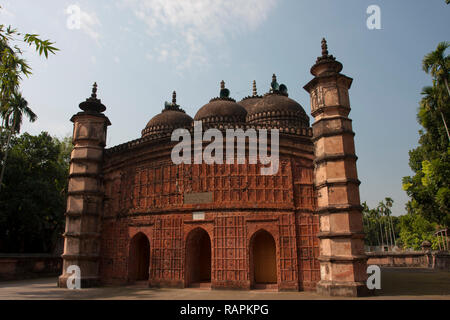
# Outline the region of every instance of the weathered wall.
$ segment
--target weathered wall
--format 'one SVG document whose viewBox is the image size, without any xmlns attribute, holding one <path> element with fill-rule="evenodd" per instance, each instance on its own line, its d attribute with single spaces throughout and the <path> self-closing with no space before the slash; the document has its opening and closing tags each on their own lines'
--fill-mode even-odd
<svg viewBox="0 0 450 320">
<path fill-rule="evenodd" d="M 439 270 L 445 270 L 450 271 L 450 253 L 444 252 L 434 252 L 430 253 L 424 252 L 367 252 L 368 259 L 368 265 L 376 265 L 388 267 L 408 267 L 431 268 Z"/>
<path fill-rule="evenodd" d="M 62 258 L 58 256 L 42 254 L 43 255 L 33 254 L 0 254 L 0 280 L 13 280 L 47 276 L 55 276 L 60 274 L 62 269 Z"/>
<path fill-rule="evenodd" d="M 134 150 L 107 154 L 104 169 L 105 199 L 102 225 L 100 273 L 103 282 L 124 283 L 128 281 L 130 241 L 139 231 L 146 235 L 150 243 L 150 286 L 187 287 L 185 276 L 191 266 L 186 264 L 186 240 L 192 229 L 201 228 L 207 232 L 211 240 L 211 286 L 216 289 L 223 288 L 249 289 L 252 285 L 251 239 L 256 232 L 263 229 L 269 232 L 275 240 L 279 290 L 312 290 L 320 279 L 318 256 L 318 217 L 313 214 L 316 201 L 313 185 L 313 157 L 310 137 L 297 137 L 289 139 L 282 137 L 280 145 L 280 167 L 278 173 L 272 176 L 263 176 L 259 173 L 260 165 L 242 164 L 224 165 L 174 165 L 169 158 L 168 145 L 163 143 L 150 144 Z M 194 220 L 193 215 L 196 211 L 204 213 L 204 219 Z"/>
</svg>

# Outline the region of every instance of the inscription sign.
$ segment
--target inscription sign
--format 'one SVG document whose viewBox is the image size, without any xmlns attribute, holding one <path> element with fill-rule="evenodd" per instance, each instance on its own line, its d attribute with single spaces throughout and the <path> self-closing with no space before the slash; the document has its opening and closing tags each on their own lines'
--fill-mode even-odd
<svg viewBox="0 0 450 320">
<path fill-rule="evenodd" d="M 193 220 L 204 220 L 205 218 L 205 213 L 203 212 L 194 212 L 193 215 Z"/>
<path fill-rule="evenodd" d="M 198 204 L 209 203 L 213 202 L 213 193 L 211 192 L 202 192 L 198 193 L 184 193 L 184 204 Z"/>
</svg>

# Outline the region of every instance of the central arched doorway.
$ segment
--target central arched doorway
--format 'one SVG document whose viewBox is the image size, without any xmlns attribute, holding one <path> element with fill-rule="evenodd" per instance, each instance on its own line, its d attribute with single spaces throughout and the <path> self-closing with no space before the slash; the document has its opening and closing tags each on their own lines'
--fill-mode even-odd
<svg viewBox="0 0 450 320">
<path fill-rule="evenodd" d="M 276 284 L 277 282 L 276 250 L 276 245 L 273 236 L 268 232 L 264 230 L 260 230 L 251 238 L 251 255 L 252 281 L 254 286 Z"/>
<path fill-rule="evenodd" d="M 133 237 L 130 242 L 129 257 L 129 264 L 128 268 L 129 274 L 129 281 L 132 282 L 139 281 L 148 280 L 149 276 L 150 250 L 150 244 L 147 236 L 140 232 Z"/>
<path fill-rule="evenodd" d="M 209 287 L 211 280 L 211 241 L 209 235 L 204 229 L 198 228 L 192 230 L 187 237 L 186 244 L 186 286 L 203 287 Z"/>
</svg>

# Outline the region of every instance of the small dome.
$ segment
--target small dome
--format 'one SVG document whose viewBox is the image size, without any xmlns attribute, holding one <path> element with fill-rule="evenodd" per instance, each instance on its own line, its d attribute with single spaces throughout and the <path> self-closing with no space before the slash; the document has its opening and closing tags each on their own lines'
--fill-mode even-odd
<svg viewBox="0 0 450 320">
<path fill-rule="evenodd" d="M 272 84 L 272 89 L 270 93 L 265 94 L 263 98 L 258 101 L 249 111 L 247 117 L 247 122 L 250 124 L 268 124 L 276 126 L 295 127 L 309 127 L 309 118 L 300 104 L 288 97 L 286 85 L 279 85 L 276 81 L 276 77 L 274 74 Z"/>
<path fill-rule="evenodd" d="M 233 99 L 228 97 L 229 93 L 228 89 L 225 89 L 224 83 L 222 80 L 221 87 L 221 97 L 211 99 L 209 103 L 200 108 L 194 118 L 194 120 L 198 121 L 202 121 L 204 123 L 244 123 L 246 118 L 247 112 L 244 107 L 239 104 Z"/>
<path fill-rule="evenodd" d="M 159 114 L 153 117 L 147 124 L 144 130 L 142 130 L 142 138 L 153 134 L 171 134 L 173 130 L 180 128 L 188 128 L 192 126 L 193 119 L 188 115 L 176 103 L 176 93 L 174 92 L 172 105 L 166 102 L 164 110 Z"/>
</svg>

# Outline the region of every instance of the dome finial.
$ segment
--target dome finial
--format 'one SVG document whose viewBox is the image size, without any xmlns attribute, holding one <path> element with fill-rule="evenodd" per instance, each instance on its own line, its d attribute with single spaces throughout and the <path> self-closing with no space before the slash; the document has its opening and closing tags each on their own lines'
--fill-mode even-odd
<svg viewBox="0 0 450 320">
<path fill-rule="evenodd" d="M 175 105 L 176 105 L 176 91 L 173 91 L 172 98 L 172 104 Z"/>
<path fill-rule="evenodd" d="M 253 96 L 257 96 L 257 91 L 256 82 L 257 81 L 253 80 Z"/>
<path fill-rule="evenodd" d="M 327 42 L 325 38 L 323 38 L 322 41 L 322 57 L 327 57 L 329 53 L 328 50 Z"/>
<path fill-rule="evenodd" d="M 98 83 L 94 82 L 91 95 L 91 98 L 96 99 L 97 97 L 97 84 Z"/>
<path fill-rule="evenodd" d="M 220 98 L 229 98 L 230 94 L 230 91 L 229 90 L 225 88 L 225 83 L 223 79 L 220 84 L 220 89 L 221 87 L 220 94 Z"/>
<path fill-rule="evenodd" d="M 269 91 L 274 92 L 279 91 L 279 85 L 277 81 L 277 76 L 276 78 L 275 72 L 272 77 L 271 88 L 271 90 Z"/>
</svg>

